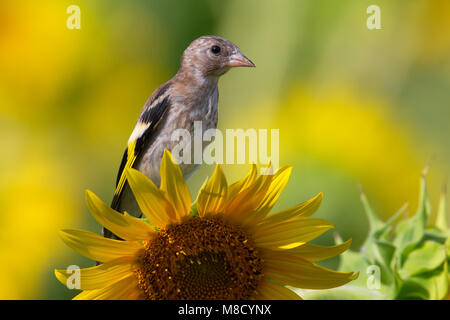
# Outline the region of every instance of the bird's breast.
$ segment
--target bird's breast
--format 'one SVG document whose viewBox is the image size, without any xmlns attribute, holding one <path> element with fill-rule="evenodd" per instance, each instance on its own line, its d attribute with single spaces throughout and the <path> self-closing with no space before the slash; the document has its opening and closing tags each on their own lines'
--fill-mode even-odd
<svg viewBox="0 0 450 320">
<path fill-rule="evenodd" d="M 217 128 L 218 112 L 217 108 L 218 100 L 217 88 L 209 95 L 203 99 L 199 99 L 190 103 L 172 96 L 170 108 L 164 118 L 158 126 L 157 129 L 150 139 L 147 149 L 137 164 L 137 169 L 147 175 L 158 187 L 160 183 L 160 164 L 164 150 L 167 149 L 171 151 L 182 142 L 186 146 L 184 150 L 191 153 L 191 159 L 190 163 L 180 163 L 180 167 L 186 180 L 200 165 L 194 163 L 194 144 L 196 144 L 194 131 L 201 130 L 201 137 L 206 130 Z M 181 132 L 188 133 L 189 141 L 181 141 L 180 135 L 174 133 Z M 205 142 L 201 139 L 202 151 L 211 141 Z M 183 139 L 188 138 L 184 134 Z"/>
</svg>

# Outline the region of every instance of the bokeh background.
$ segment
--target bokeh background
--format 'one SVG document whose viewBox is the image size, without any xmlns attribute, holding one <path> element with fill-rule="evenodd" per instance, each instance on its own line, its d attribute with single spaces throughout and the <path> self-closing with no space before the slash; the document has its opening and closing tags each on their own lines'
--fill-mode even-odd
<svg viewBox="0 0 450 320">
<path fill-rule="evenodd" d="M 291 164 L 295 167 L 290 181 L 275 210 L 296 204 L 322 191 L 325 199 L 317 215 L 330 220 L 344 239 L 353 238 L 352 249 L 357 250 L 366 236 L 367 224 L 359 198 L 358 184 L 362 185 L 376 211 L 385 219 L 407 201 L 412 215 L 417 205 L 420 172 L 434 155 L 428 179 L 433 207 L 437 206 L 438 197 L 450 168 L 450 2 L 446 0 L 349 1 L 319 0 L 249 0 L 79 1 L 20 1 L 0 1 L 0 299 L 66 299 L 76 295 L 55 280 L 53 269 L 75 264 L 88 267 L 93 264 L 65 247 L 56 231 L 62 228 L 81 228 L 99 232 L 100 227 L 87 211 L 84 201 L 84 189 L 91 189 L 108 203 L 112 197 L 116 174 L 122 153 L 141 107 L 155 88 L 173 76 L 184 48 L 198 36 L 214 33 L 236 43 L 258 68 L 233 70 L 220 80 L 219 128 L 280 128 L 280 165 Z M 366 7 L 375 3 L 381 7 L 381 30 L 368 30 Z M 73 4 L 81 7 L 81 30 L 68 30 L 66 8 Z M 194 195 L 213 167 L 204 165 L 188 182 Z M 228 165 L 224 169 L 232 182 L 248 170 L 248 165 Z M 332 231 L 318 239 L 321 244 L 333 244 Z M 336 267 L 337 259 L 326 263 Z"/>
</svg>

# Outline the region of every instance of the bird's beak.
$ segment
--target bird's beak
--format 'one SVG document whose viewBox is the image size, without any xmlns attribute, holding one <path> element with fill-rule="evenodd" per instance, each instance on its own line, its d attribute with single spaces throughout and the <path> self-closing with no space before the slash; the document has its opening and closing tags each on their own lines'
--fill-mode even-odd
<svg viewBox="0 0 450 320">
<path fill-rule="evenodd" d="M 243 53 L 237 52 L 239 53 L 234 53 L 234 54 L 230 56 L 227 62 L 227 66 L 232 67 L 255 67 L 255 64 L 249 59 L 242 54 Z"/>
</svg>

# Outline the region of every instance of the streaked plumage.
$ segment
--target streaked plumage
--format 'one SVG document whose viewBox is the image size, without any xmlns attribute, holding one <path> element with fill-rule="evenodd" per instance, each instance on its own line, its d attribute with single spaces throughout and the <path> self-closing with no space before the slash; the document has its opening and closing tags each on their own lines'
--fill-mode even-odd
<svg viewBox="0 0 450 320">
<path fill-rule="evenodd" d="M 194 121 L 202 121 L 202 131 L 217 127 L 218 117 L 217 113 L 218 93 L 217 85 L 219 77 L 233 67 L 254 67 L 253 63 L 242 54 L 237 46 L 222 38 L 214 36 L 204 36 L 193 41 L 185 51 L 182 56 L 180 69 L 174 77 L 156 90 L 144 105 L 134 129 L 130 137 L 122 159 L 117 178 L 116 188 L 111 206 L 114 209 L 138 217 L 142 214 L 126 181 L 124 172 L 126 168 L 135 168 L 147 175 L 158 187 L 160 183 L 160 164 L 164 149 L 171 150 L 179 142 L 170 140 L 175 129 L 188 129 L 193 139 Z M 191 164 L 180 164 L 185 180 L 189 177 L 199 165 Z M 115 236 L 109 231 L 104 229 L 104 236 L 110 238 Z"/>
</svg>

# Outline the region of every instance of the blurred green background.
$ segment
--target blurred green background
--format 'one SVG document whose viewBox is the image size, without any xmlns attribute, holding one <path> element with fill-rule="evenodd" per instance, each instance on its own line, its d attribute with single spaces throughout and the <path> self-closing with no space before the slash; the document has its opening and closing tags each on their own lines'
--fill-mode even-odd
<svg viewBox="0 0 450 320">
<path fill-rule="evenodd" d="M 353 238 L 352 249 L 358 249 L 369 228 L 359 200 L 358 183 L 362 185 L 377 212 L 385 219 L 407 201 L 413 214 L 417 205 L 420 172 L 428 161 L 435 156 L 428 179 L 433 207 L 437 206 L 440 191 L 450 167 L 450 0 L 351 1 L 314 0 L 271 0 L 126 1 L 4 1 L 0 2 L 0 149 L 2 153 L 0 175 L 0 299 L 66 299 L 75 295 L 54 279 L 53 269 L 70 265 L 91 266 L 92 262 L 82 258 L 63 244 L 56 231 L 62 228 L 81 228 L 99 232 L 100 227 L 89 214 L 84 203 L 84 190 L 91 189 L 108 203 L 112 197 L 116 174 L 124 148 L 142 106 L 155 88 L 172 77 L 177 70 L 182 52 L 192 40 L 202 35 L 215 34 L 231 40 L 257 65 L 256 69 L 233 70 L 220 80 L 219 128 L 280 128 L 280 165 L 294 164 L 292 177 L 275 210 L 303 202 L 322 190 L 325 198 L 317 216 L 330 220 L 344 239 Z M 66 8 L 73 3 L 81 7 L 81 30 L 68 30 Z M 368 30 L 366 9 L 372 3 L 381 7 L 381 30 Z M 194 195 L 214 167 L 204 165 L 188 182 Z M 231 182 L 248 171 L 249 165 L 226 165 L 225 170 Z M 320 244 L 332 244 L 332 231 L 319 238 Z M 327 263 L 332 267 L 338 262 L 334 260 Z"/>
</svg>

